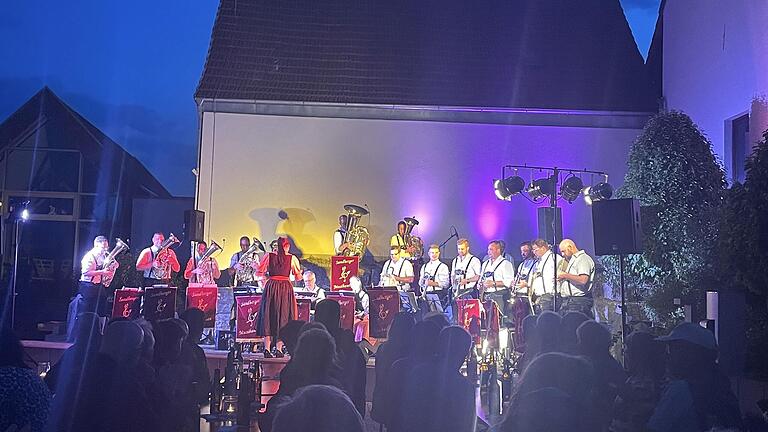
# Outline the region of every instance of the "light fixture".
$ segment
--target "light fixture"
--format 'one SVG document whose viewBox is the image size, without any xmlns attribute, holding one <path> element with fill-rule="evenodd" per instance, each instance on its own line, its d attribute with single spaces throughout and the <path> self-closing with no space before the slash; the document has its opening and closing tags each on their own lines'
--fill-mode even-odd
<svg viewBox="0 0 768 432">
<path fill-rule="evenodd" d="M 583 182 L 580 177 L 572 175 L 563 182 L 563 183 L 560 189 L 560 194 L 564 199 L 570 203 L 573 203 L 580 195 L 584 186 L 583 187 Z"/>
<path fill-rule="evenodd" d="M 525 184 L 524 180 L 518 176 L 513 176 L 507 178 L 494 180 L 494 189 L 496 197 L 501 200 L 505 200 L 509 201 L 513 195 L 520 193 L 524 188 Z"/>
<path fill-rule="evenodd" d="M 556 183 L 556 179 L 553 177 L 544 178 L 535 180 L 531 182 L 526 191 L 529 196 L 532 200 L 536 201 L 551 194 L 555 187 Z"/>
<path fill-rule="evenodd" d="M 21 211 L 20 216 L 23 221 L 27 221 L 29 218 L 29 210 L 26 208 L 25 208 Z"/>
<path fill-rule="evenodd" d="M 587 205 L 592 205 L 592 203 L 596 201 L 607 200 L 611 198 L 613 193 L 613 187 L 608 183 L 604 182 L 600 182 L 592 186 L 584 188 L 583 193 L 584 199 Z"/>
</svg>

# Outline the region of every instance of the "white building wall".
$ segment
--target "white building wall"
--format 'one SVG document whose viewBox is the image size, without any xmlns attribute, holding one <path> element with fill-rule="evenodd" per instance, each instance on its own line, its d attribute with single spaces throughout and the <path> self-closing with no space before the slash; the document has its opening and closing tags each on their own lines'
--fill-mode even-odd
<svg viewBox="0 0 768 432">
<path fill-rule="evenodd" d="M 297 117 L 205 112 L 203 122 L 198 199 L 198 208 L 206 212 L 206 233 L 225 248 L 223 257 L 235 253 L 241 235 L 256 236 L 268 243 L 279 234 L 289 234 L 304 254 L 332 254 L 332 234 L 344 204 L 368 205 L 372 214 L 360 223 L 369 227 L 372 237 L 369 249 L 377 256 L 387 256 L 389 236 L 394 232 L 396 222 L 406 216 L 414 216 L 422 222 L 415 231 L 427 243 L 439 243 L 450 235 L 450 226 L 455 226 L 461 236 L 469 238 L 476 254 L 484 255 L 488 240 L 503 238 L 515 249 L 519 241 L 536 237 L 536 206 L 518 196 L 511 202 L 497 201 L 493 193 L 492 180 L 499 177 L 504 163 L 552 165 L 608 171 L 612 184 L 618 186 L 625 175 L 627 152 L 640 129 L 581 127 L 526 126 L 450 122 Z M 564 233 L 591 251 L 592 246 L 591 212 L 582 201 L 570 205 L 564 202 Z M 446 257 L 455 256 L 455 240 L 446 250 Z"/>
<path fill-rule="evenodd" d="M 764 103 L 752 103 L 756 98 L 765 97 L 768 93 L 768 4 L 767 0 L 668 0 L 663 11 L 664 36 L 663 41 L 663 91 L 668 108 L 686 112 L 703 130 L 712 141 L 714 150 L 730 174 L 731 166 L 728 120 L 746 113 L 751 113 L 749 142 L 754 143 L 768 126 L 768 119 Z"/>
</svg>

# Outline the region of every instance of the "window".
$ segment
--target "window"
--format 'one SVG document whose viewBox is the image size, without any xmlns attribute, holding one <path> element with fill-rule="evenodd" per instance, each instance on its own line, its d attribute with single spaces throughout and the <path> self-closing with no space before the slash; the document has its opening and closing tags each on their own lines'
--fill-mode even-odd
<svg viewBox="0 0 768 432">
<path fill-rule="evenodd" d="M 745 179 L 745 164 L 747 157 L 751 154 L 752 146 L 749 140 L 749 113 L 736 117 L 730 120 L 730 168 L 730 177 L 732 182 L 739 182 L 743 183 Z"/>
<path fill-rule="evenodd" d="M 6 189 L 28 191 L 74 192 L 78 190 L 80 152 L 37 150 L 15 150 L 11 151 L 8 157 L 6 175 Z"/>
</svg>

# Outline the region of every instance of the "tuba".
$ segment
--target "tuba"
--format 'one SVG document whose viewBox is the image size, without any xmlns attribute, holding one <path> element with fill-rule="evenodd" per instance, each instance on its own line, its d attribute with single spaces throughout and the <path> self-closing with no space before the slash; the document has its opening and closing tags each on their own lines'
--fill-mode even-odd
<svg viewBox="0 0 768 432">
<path fill-rule="evenodd" d="M 402 220 L 406 223 L 406 228 L 404 237 L 405 243 L 407 247 L 412 247 L 411 259 L 416 260 L 421 259 L 423 255 L 423 250 L 424 248 L 422 239 L 418 236 L 414 236 L 411 234 L 414 227 L 419 224 L 419 221 L 413 217 L 407 217 Z"/>
<path fill-rule="evenodd" d="M 237 287 L 239 283 L 250 284 L 255 282 L 255 271 L 251 266 L 254 261 L 258 261 L 258 251 L 265 252 L 264 244 L 257 238 L 253 237 L 251 245 L 241 256 L 238 262 L 242 269 L 237 271 L 236 270 L 234 283 L 232 284 Z"/>
<path fill-rule="evenodd" d="M 116 238 L 116 243 L 114 247 L 105 258 L 101 269 L 108 269 L 110 274 L 102 276 L 101 281 L 104 287 L 109 287 L 114 277 L 117 268 L 120 264 L 116 261 L 116 257 L 123 252 L 129 249 L 129 246 L 119 238 Z"/>
<path fill-rule="evenodd" d="M 174 245 L 180 243 L 179 239 L 171 232 L 168 237 L 164 240 L 159 249 L 155 261 L 156 263 L 152 271 L 152 277 L 159 280 L 166 279 L 170 279 L 171 275 L 171 269 L 168 254 L 168 249 Z"/>
<path fill-rule="evenodd" d="M 210 244 L 198 260 L 196 268 L 201 270 L 205 265 L 209 265 L 211 264 L 206 264 L 208 259 L 215 253 L 222 250 L 222 249 L 215 241 L 211 240 Z M 195 279 L 197 282 L 206 283 L 214 283 L 212 275 L 211 276 L 209 272 L 208 276 L 196 275 Z"/>
<path fill-rule="evenodd" d="M 352 204 L 344 205 L 344 210 L 348 211 L 347 219 L 347 223 L 344 242 L 349 244 L 349 247 L 342 252 L 342 256 L 361 256 L 365 253 L 370 237 L 369 233 L 366 227 L 358 225 L 360 218 L 365 215 L 369 214 L 368 210 L 362 207 Z"/>
</svg>

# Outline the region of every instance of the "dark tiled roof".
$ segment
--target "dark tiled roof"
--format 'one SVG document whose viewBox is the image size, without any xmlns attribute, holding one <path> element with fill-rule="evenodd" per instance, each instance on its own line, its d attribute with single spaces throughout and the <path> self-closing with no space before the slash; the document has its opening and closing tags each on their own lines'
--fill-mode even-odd
<svg viewBox="0 0 768 432">
<path fill-rule="evenodd" d="M 380 0 L 221 0 L 211 39 L 206 65 L 196 93 L 196 98 L 354 103 L 648 111 L 656 108 L 646 82 L 643 63 L 618 0 Z"/>
<path fill-rule="evenodd" d="M 47 143 L 50 147 L 75 149 L 80 150 L 86 162 L 102 172 L 105 176 L 102 181 L 123 185 L 119 189 L 122 193 L 135 198 L 144 197 L 171 198 L 170 193 L 140 162 L 69 106 L 47 87 L 44 87 L 15 112 L 0 124 L 0 149 L 9 146 L 17 146 L 43 125 L 48 124 L 55 128 L 55 136 L 47 136 Z"/>
</svg>

